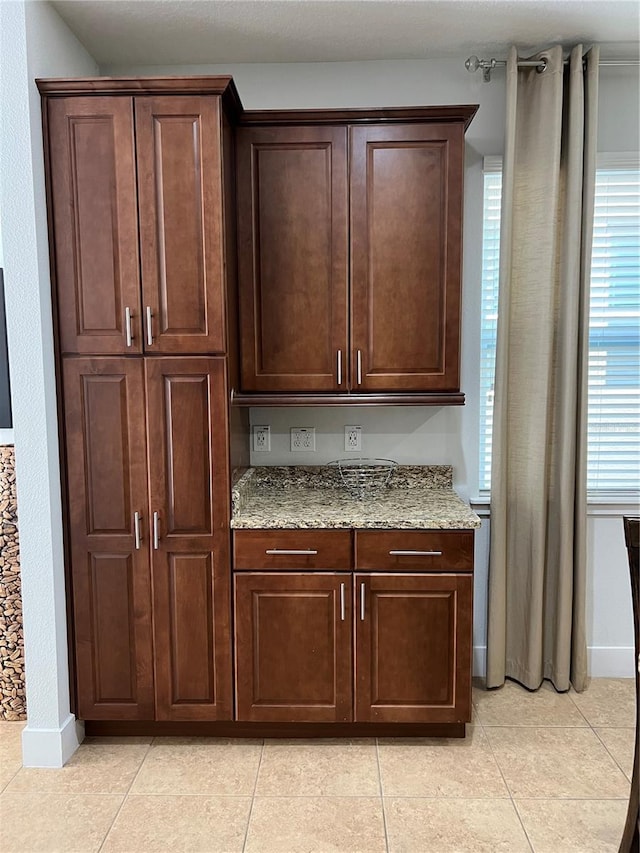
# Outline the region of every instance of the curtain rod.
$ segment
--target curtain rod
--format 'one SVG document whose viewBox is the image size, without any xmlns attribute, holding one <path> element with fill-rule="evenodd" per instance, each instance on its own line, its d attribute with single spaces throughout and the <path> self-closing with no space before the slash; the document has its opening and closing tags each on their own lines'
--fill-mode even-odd
<svg viewBox="0 0 640 853">
<path fill-rule="evenodd" d="M 465 65 L 466 69 L 472 73 L 480 69 L 483 71 L 483 78 L 485 82 L 491 82 L 491 71 L 498 67 L 503 67 L 507 65 L 506 60 L 486 59 L 479 59 L 477 56 L 473 55 L 466 60 Z M 544 57 L 538 60 L 530 60 L 518 59 L 518 67 L 535 67 L 540 74 L 545 71 L 547 66 L 547 61 Z M 604 66 L 620 67 L 625 66 L 640 66 L 640 60 L 622 59 L 617 60 L 613 59 L 609 60 L 600 60 L 599 65 Z M 563 62 L 569 63 L 568 59 Z"/>
</svg>

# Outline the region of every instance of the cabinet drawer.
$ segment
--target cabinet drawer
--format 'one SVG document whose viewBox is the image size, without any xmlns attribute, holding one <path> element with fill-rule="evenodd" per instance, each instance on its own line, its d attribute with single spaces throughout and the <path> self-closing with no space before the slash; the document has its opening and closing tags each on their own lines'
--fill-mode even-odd
<svg viewBox="0 0 640 853">
<path fill-rule="evenodd" d="M 470 572 L 473 568 L 473 550 L 474 536 L 473 531 L 443 530 L 416 531 L 412 530 L 368 530 L 356 532 L 356 558 L 355 565 L 356 569 L 377 570 L 419 571 L 423 572 L 461 570 Z"/>
<path fill-rule="evenodd" d="M 275 570 L 324 569 L 337 569 L 346 570 L 352 568 L 352 534 L 350 530 L 268 530 L 234 530 L 234 570 L 271 569 Z"/>
</svg>

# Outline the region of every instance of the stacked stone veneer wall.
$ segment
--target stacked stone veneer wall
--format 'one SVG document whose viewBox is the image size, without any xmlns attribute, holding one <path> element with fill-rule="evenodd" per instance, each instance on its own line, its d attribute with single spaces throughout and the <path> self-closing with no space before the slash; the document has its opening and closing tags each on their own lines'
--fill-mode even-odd
<svg viewBox="0 0 640 853">
<path fill-rule="evenodd" d="M 0 692 L 1 696 L 0 720 L 18 721 L 26 719 L 24 668 L 24 649 L 17 513 L 14 448 L 10 446 L 0 446 Z"/>
</svg>

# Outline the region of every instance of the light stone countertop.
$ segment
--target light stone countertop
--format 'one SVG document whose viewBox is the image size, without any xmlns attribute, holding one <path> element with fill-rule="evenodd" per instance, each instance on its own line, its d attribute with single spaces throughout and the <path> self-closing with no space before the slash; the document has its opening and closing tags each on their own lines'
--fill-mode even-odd
<svg viewBox="0 0 640 853">
<path fill-rule="evenodd" d="M 398 466 L 393 472 L 388 486 L 361 500 L 351 496 L 342 484 L 337 470 L 326 466 L 306 467 L 302 466 L 280 467 L 249 468 L 238 480 L 233 489 L 231 527 L 237 529 L 369 528 L 374 529 L 469 529 L 481 527 L 481 520 L 453 490 L 451 466 Z"/>
</svg>

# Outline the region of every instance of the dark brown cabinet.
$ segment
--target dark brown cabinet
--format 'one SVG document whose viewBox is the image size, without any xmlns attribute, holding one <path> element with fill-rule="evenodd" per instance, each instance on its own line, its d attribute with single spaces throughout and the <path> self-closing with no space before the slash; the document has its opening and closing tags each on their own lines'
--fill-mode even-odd
<svg viewBox="0 0 640 853">
<path fill-rule="evenodd" d="M 234 403 L 463 403 L 459 387 L 460 258 L 464 132 L 476 107 L 422 107 L 379 110 L 244 112 L 230 76 L 37 80 L 43 101 L 56 356 L 60 412 L 67 567 L 75 711 L 80 718 L 140 732 L 140 720 L 182 731 L 232 732 L 246 724 L 394 722 L 461 724 L 470 714 L 472 535 L 446 531 L 246 531 L 235 537 L 235 574 L 230 559 L 230 468 L 247 464 L 247 419 Z M 235 634 L 235 706 L 232 638 Z"/>
<path fill-rule="evenodd" d="M 69 537 L 73 591 L 78 712 L 82 719 L 152 719 L 154 715 L 154 694 L 151 607 L 151 583 L 147 535 L 143 547 L 136 548 L 148 519 L 147 460 L 143 361 L 120 358 L 67 359 L 64 366 L 64 395 L 68 493 L 73 497 L 69 502 Z"/>
<path fill-rule="evenodd" d="M 226 388 L 224 359 L 196 358 L 145 358 L 149 460 L 149 507 L 156 670 L 156 711 L 158 719 L 231 719 L 230 579 L 228 537 L 228 439 L 226 425 Z"/>
<path fill-rule="evenodd" d="M 282 722 L 336 722 L 352 720 L 352 635 L 350 574 L 292 573 L 244 573 L 235 575 L 235 630 L 237 719 L 243 721 Z"/>
<path fill-rule="evenodd" d="M 355 720 L 361 722 L 411 722 L 455 723 L 471 720 L 472 576 L 461 574 L 423 575 L 380 574 L 372 575 L 356 573 L 354 579 L 358 608 L 355 625 Z"/>
<path fill-rule="evenodd" d="M 352 531 L 306 530 L 239 530 L 234 533 L 235 634 L 237 719 L 241 721 L 461 724 L 471 720 L 473 533 L 464 531 L 355 531 L 356 563 L 371 561 L 372 572 L 351 572 L 352 553 L 342 553 L 342 567 L 327 555 L 336 547 L 351 541 Z M 436 562 L 431 573 L 420 569 L 420 561 L 444 552 L 464 568 L 460 571 L 446 570 Z M 388 563 L 389 559 L 404 561 L 404 569 Z M 404 545 L 403 556 L 388 556 Z M 325 572 L 327 564 L 344 571 Z"/>
<path fill-rule="evenodd" d="M 352 301 L 351 331 L 352 349 L 351 388 L 363 391 L 459 391 L 459 354 L 462 194 L 464 155 L 464 129 L 461 123 L 351 127 L 350 144 L 351 297 Z"/>
<path fill-rule="evenodd" d="M 222 358 L 105 359 L 75 358 L 64 361 L 65 424 L 70 511 L 70 539 L 76 638 L 78 703 L 80 716 L 86 719 L 231 719 L 230 590 L 226 490 L 219 485 L 228 479 L 225 364 Z"/>
<path fill-rule="evenodd" d="M 97 354 L 141 353 L 142 347 L 140 277 L 138 247 L 138 218 L 133 106 L 131 97 L 75 97 L 50 99 L 46 115 L 49 141 L 48 160 L 50 179 L 50 220 L 55 253 L 55 274 L 59 345 L 62 353 Z"/>
<path fill-rule="evenodd" d="M 115 96 L 54 98 L 48 102 L 49 167 L 60 346 L 62 354 L 219 353 L 225 352 L 223 219 L 220 97 L 214 96 Z"/>
<path fill-rule="evenodd" d="M 243 391 L 333 391 L 347 388 L 348 320 L 347 130 L 343 127 L 277 127 L 273 128 L 240 128 L 237 133 L 240 307 Z"/>
<path fill-rule="evenodd" d="M 438 393 L 443 403 L 448 393 L 459 397 L 459 351 L 462 201 L 465 120 L 398 123 L 392 120 L 379 123 L 362 115 L 357 125 L 246 126 L 238 130 L 238 226 L 242 375 L 242 391 L 288 395 L 324 392 L 350 395 L 354 401 L 361 394 Z"/>
</svg>

